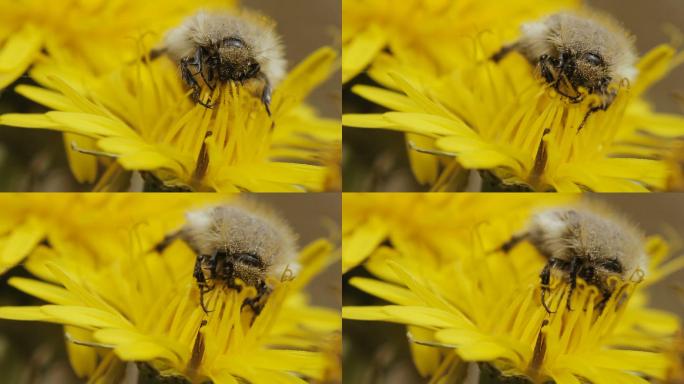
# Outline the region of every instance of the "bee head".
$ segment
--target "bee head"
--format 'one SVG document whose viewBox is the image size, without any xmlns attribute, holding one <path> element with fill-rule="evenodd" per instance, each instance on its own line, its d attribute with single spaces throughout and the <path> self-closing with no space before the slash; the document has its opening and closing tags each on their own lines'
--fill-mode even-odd
<svg viewBox="0 0 684 384">
<path fill-rule="evenodd" d="M 225 81 L 241 81 L 255 77 L 260 71 L 260 65 L 254 58 L 251 48 L 239 37 L 229 37 L 222 40 L 218 49 L 219 54 L 217 63 L 213 63 L 217 67 L 220 80 Z"/>
<path fill-rule="evenodd" d="M 600 53 L 593 51 L 586 51 L 581 50 L 574 52 L 566 52 L 561 54 L 561 63 L 563 63 L 561 70 L 575 88 L 580 87 L 584 87 L 591 93 L 598 91 L 604 92 L 611 80 L 608 65 L 603 57 Z"/>
<path fill-rule="evenodd" d="M 257 286 L 264 278 L 267 266 L 264 262 L 261 257 L 253 253 L 241 252 L 243 253 L 228 254 L 219 252 L 216 257 L 217 260 L 224 260 L 221 266 L 223 270 L 217 271 L 217 276 L 227 279 L 233 280 L 238 278 L 244 282 L 247 286 Z"/>
</svg>

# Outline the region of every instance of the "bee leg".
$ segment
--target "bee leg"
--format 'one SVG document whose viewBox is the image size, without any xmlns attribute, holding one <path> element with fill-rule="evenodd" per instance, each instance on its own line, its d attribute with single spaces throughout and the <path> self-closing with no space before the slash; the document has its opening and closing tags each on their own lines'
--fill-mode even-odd
<svg viewBox="0 0 684 384">
<path fill-rule="evenodd" d="M 203 81 L 212 92 L 215 88 L 207 79 L 205 75 L 205 69 L 207 69 L 208 75 L 213 73 L 212 68 L 204 68 L 203 63 L 204 65 L 204 49 L 199 47 L 196 51 L 194 59 L 194 63 L 197 67 L 200 75 Z"/>
<path fill-rule="evenodd" d="M 239 284 L 237 284 L 235 276 L 234 267 L 232 263 L 231 262 L 227 262 L 226 266 L 226 270 L 225 272 L 227 277 L 226 282 L 226 286 L 231 289 L 233 289 L 240 293 L 243 287 Z"/>
<path fill-rule="evenodd" d="M 550 290 L 550 275 L 552 262 L 550 259 L 545 266 L 540 274 L 541 286 L 541 302 L 546 311 L 550 314 L 555 312 L 551 310 L 546 302 L 546 295 Z"/>
<path fill-rule="evenodd" d="M 517 43 L 507 45 L 503 46 L 500 50 L 491 56 L 490 59 L 491 60 L 498 63 L 501 60 L 506 56 L 512 51 L 517 49 Z"/>
<path fill-rule="evenodd" d="M 612 292 L 604 286 L 601 286 L 600 290 L 602 294 L 602 298 L 596 306 L 596 310 L 600 313 L 602 313 L 607 303 L 610 299 L 612 295 Z"/>
<path fill-rule="evenodd" d="M 259 315 L 265 305 L 265 300 L 270 293 L 271 293 L 272 289 L 266 285 L 266 283 L 262 281 L 256 288 L 257 290 L 257 295 L 252 298 L 248 298 L 243 302 L 242 307 L 249 306 L 255 314 L 255 315 Z"/>
<path fill-rule="evenodd" d="M 609 106 L 610 106 L 617 95 L 617 92 L 614 90 L 607 94 L 606 99 L 602 101 L 601 105 L 593 106 L 588 110 L 583 119 L 577 130 L 577 134 L 583 128 L 591 114 L 599 111 L 603 111 L 607 110 Z"/>
<path fill-rule="evenodd" d="M 588 119 L 593 113 L 603 110 L 603 111 L 607 110 L 608 106 L 609 105 L 602 105 L 598 106 L 593 106 L 588 110 L 579 126 L 577 130 L 578 134 L 585 125 Z"/>
<path fill-rule="evenodd" d="M 570 312 L 572 310 L 571 305 L 572 294 L 576 288 L 578 275 L 582 266 L 578 257 L 574 257 L 570 263 L 570 288 L 568 294 L 567 300 L 566 302 L 567 308 Z"/>
<path fill-rule="evenodd" d="M 215 285 L 209 286 L 202 270 L 202 264 L 206 256 L 202 255 L 197 257 L 196 262 L 194 267 L 193 276 L 197 282 L 199 288 L 200 294 L 200 302 L 201 306 L 205 313 L 211 312 L 206 307 L 204 300 L 204 294 L 212 291 L 215 287 Z"/>
<path fill-rule="evenodd" d="M 179 231 L 174 232 L 174 233 L 166 235 L 162 241 L 156 245 L 154 247 L 155 251 L 159 253 L 161 253 L 175 240 L 180 237 L 180 231 Z"/>
<path fill-rule="evenodd" d="M 267 113 L 270 118 L 271 114 L 270 106 L 272 98 L 272 88 L 268 79 L 263 73 L 259 73 L 258 78 L 264 82 L 264 87 L 261 96 L 261 100 L 265 107 Z"/>
<path fill-rule="evenodd" d="M 550 59 L 548 55 L 542 55 L 539 59 L 538 64 L 539 62 L 540 71 L 542 76 L 543 76 L 547 83 L 552 84 L 557 83 L 556 79 L 554 77 L 552 72 L 549 67 L 550 63 Z"/>
<path fill-rule="evenodd" d="M 510 239 L 500 246 L 498 250 L 499 250 L 505 253 L 509 253 L 512 249 L 513 248 L 522 241 L 526 239 L 529 235 L 528 233 L 519 233 L 521 234 L 516 234 L 511 237 L 511 239 Z"/>
<path fill-rule="evenodd" d="M 200 98 L 200 94 L 201 88 L 199 84 L 193 75 L 189 68 L 190 65 L 196 65 L 187 58 L 181 58 L 180 66 L 181 72 L 181 76 L 185 83 L 193 89 L 192 98 L 194 102 L 200 104 L 206 108 L 212 108 L 211 104 L 203 102 Z"/>
<path fill-rule="evenodd" d="M 213 312 L 207 309 L 204 299 L 204 294 L 212 291 L 215 287 L 215 285 L 210 286 L 206 285 L 200 285 L 200 303 L 203 310 L 207 315 L 208 313 Z"/>
</svg>

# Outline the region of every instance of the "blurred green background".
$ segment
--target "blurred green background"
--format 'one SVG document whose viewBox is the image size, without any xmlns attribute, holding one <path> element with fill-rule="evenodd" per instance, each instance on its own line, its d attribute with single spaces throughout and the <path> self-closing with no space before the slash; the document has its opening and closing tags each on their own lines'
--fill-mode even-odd
<svg viewBox="0 0 684 384">
<path fill-rule="evenodd" d="M 406 153 L 403 133 L 382 130 L 360 129 L 344 127 L 343 132 L 344 137 L 343 154 L 343 191 L 428 191 L 428 187 L 419 185 L 411 174 Z M 680 33 L 684 33 L 684 3 L 680 0 L 656 0 L 647 2 L 642 0 L 589 0 L 585 3 L 597 9 L 608 12 L 620 20 L 629 31 L 636 36 L 636 44 L 640 55 L 660 44 L 670 42 L 670 31 L 678 28 Z M 647 100 L 653 102 L 657 111 L 684 113 L 684 66 L 678 66 L 665 80 L 658 83 L 649 90 L 646 95 Z M 358 84 L 374 84 L 367 76 L 361 76 L 346 84 L 343 90 L 343 113 L 381 113 L 383 109 L 354 95 L 350 91 L 351 87 Z M 680 51 L 684 46 L 678 46 Z"/>
</svg>

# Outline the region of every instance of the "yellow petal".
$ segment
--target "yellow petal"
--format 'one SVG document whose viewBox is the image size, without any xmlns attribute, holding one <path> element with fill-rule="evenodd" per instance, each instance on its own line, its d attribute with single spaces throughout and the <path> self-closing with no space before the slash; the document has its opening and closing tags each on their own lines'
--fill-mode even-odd
<svg viewBox="0 0 684 384">
<path fill-rule="evenodd" d="M 29 23 L 25 23 L 23 28 L 16 32 L 12 33 L 0 50 L 0 89 L 4 88 L 16 80 L 20 75 L 24 73 L 39 53 L 43 39 L 39 30 Z"/>
<path fill-rule="evenodd" d="M 156 359 L 165 359 L 175 364 L 179 364 L 179 358 L 169 350 L 156 343 L 144 341 L 127 344 L 119 345 L 115 348 L 115 352 L 118 357 L 125 361 L 148 361 Z"/>
<path fill-rule="evenodd" d="M 467 137 L 475 139 L 478 138 L 477 134 L 473 131 L 461 120 L 451 119 L 436 115 L 423 113 L 393 112 L 384 113 L 384 118 L 399 127 L 404 127 L 409 131 L 413 128 L 416 133 L 429 132 L 442 135 Z"/>
<path fill-rule="evenodd" d="M 58 130 L 60 129 L 61 125 L 48 118 L 45 114 L 22 114 L 8 113 L 0 116 L 0 124 L 8 126 L 27 128 L 51 129 Z"/>
<path fill-rule="evenodd" d="M 384 114 L 346 114 L 342 116 L 342 125 L 345 126 L 363 128 L 393 128 L 395 124 L 392 124 L 384 118 Z"/>
<path fill-rule="evenodd" d="M 92 183 L 95 181 L 97 174 L 97 159 L 95 155 L 81 153 L 73 149 L 72 145 L 76 145 L 79 149 L 96 150 L 95 140 L 78 135 L 69 133 L 64 133 L 63 138 L 69 166 L 76 180 L 81 183 Z"/>
<path fill-rule="evenodd" d="M 67 342 L 66 346 L 70 363 L 76 376 L 83 379 L 92 375 L 96 368 L 98 359 L 97 350 L 88 346 L 78 345 L 73 342 Z M 91 341 L 91 335 L 90 331 L 81 328 L 69 326 L 65 326 L 65 331 L 74 339 L 82 341 Z"/>
<path fill-rule="evenodd" d="M 0 318 L 4 319 L 26 321 L 51 321 L 53 318 L 47 314 L 42 311 L 40 307 L 16 306 L 18 307 L 5 306 L 7 307 L 0 307 Z"/>
<path fill-rule="evenodd" d="M 351 43 L 344 46 L 344 52 L 342 60 L 342 83 L 344 84 L 362 71 L 370 64 L 373 59 L 383 48 L 386 44 L 386 36 L 384 31 L 375 24 L 371 24 L 369 27 L 355 35 Z"/>
<path fill-rule="evenodd" d="M 402 112 L 418 112 L 421 110 L 406 95 L 396 92 L 376 87 L 363 85 L 358 85 L 351 88 L 352 92 L 376 104 L 383 106 L 387 109 Z"/>
<path fill-rule="evenodd" d="M 675 51 L 672 47 L 666 44 L 662 44 L 652 49 L 640 59 L 637 64 L 637 68 L 639 72 L 636 82 L 632 90 L 636 96 L 641 94 L 654 83 L 660 80 L 669 72 L 672 59 L 674 57 Z"/>
<path fill-rule="evenodd" d="M 387 237 L 388 231 L 386 224 L 378 218 L 372 217 L 365 223 L 355 229 L 353 233 L 344 238 L 344 246 L 342 249 L 342 255 L 343 273 L 359 264 L 368 257 L 375 248 Z"/>
<path fill-rule="evenodd" d="M 359 277 L 350 278 L 349 284 L 365 292 L 394 304 L 407 305 L 419 305 L 422 303 L 415 294 L 406 288 L 383 282 L 379 280 Z"/>
<path fill-rule="evenodd" d="M 91 327 L 100 328 L 124 328 L 130 325 L 120 317 L 108 312 L 91 307 L 58 305 L 47 305 L 40 308 L 47 315 L 61 323 L 66 324 L 89 328 Z"/>
<path fill-rule="evenodd" d="M 551 376 L 557 384 L 581 384 L 581 381 L 574 375 L 570 372 L 566 370 L 556 371 L 552 372 Z"/>
<path fill-rule="evenodd" d="M 423 378 L 435 372 L 439 365 L 440 359 L 440 350 L 436 348 L 422 345 L 415 343 L 410 343 L 409 345 L 414 363 L 419 373 Z M 433 332 L 422 328 L 413 326 L 409 326 L 408 329 L 413 337 L 418 340 L 426 340 L 431 338 Z"/>
<path fill-rule="evenodd" d="M 51 109 L 68 112 L 74 112 L 78 110 L 68 98 L 57 92 L 40 87 L 25 85 L 20 85 L 15 88 L 15 92 L 31 100 Z"/>
<path fill-rule="evenodd" d="M 428 184 L 430 185 L 434 184 L 437 178 L 439 169 L 439 161 L 437 157 L 429 154 L 421 153 L 413 149 L 409 148 L 408 153 L 411 169 L 418 182 L 422 185 Z M 406 133 L 406 139 L 407 143 L 411 143 L 418 148 L 425 148 L 429 149 L 433 146 L 434 140 L 430 138 L 409 133 Z"/>
<path fill-rule="evenodd" d="M 125 153 L 120 155 L 117 160 L 125 170 L 146 170 L 169 169 L 179 174 L 183 174 L 183 169 L 179 163 L 168 157 L 160 153 L 153 150 L 146 151 L 142 151 Z"/>
<path fill-rule="evenodd" d="M 7 240 L 5 241 L 4 246 L 0 255 L 0 274 L 14 266 L 26 257 L 38 244 L 45 236 L 45 230 L 39 220 L 29 219 L 14 229 Z"/>
<path fill-rule="evenodd" d="M 313 53 L 291 71 L 278 87 L 273 96 L 273 100 L 272 105 L 277 117 L 287 111 L 300 104 L 303 99 L 311 92 L 313 88 L 321 83 L 329 77 L 334 68 L 334 64 L 337 57 L 336 51 L 329 47 L 322 47 Z"/>
<path fill-rule="evenodd" d="M 48 112 L 46 115 L 55 122 L 65 127 L 71 132 L 77 133 L 86 136 L 97 138 L 100 136 L 114 136 L 134 138 L 138 135 L 126 125 L 122 121 L 107 117 L 86 113 L 58 112 Z"/>
<path fill-rule="evenodd" d="M 63 288 L 52 284 L 41 282 L 36 280 L 17 277 L 13 277 L 8 282 L 8 284 L 26 293 L 41 299 L 47 302 L 55 304 L 73 305 L 79 303 L 70 292 Z"/>
</svg>

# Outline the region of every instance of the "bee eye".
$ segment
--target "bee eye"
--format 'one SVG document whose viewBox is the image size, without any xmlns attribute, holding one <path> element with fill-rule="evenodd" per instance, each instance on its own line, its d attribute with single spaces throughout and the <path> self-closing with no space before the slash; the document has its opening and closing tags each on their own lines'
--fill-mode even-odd
<svg viewBox="0 0 684 384">
<path fill-rule="evenodd" d="M 598 66 L 602 64 L 604 62 L 603 61 L 600 56 L 594 53 L 585 53 L 583 56 L 584 60 L 585 60 L 591 64 L 594 65 Z"/>
<path fill-rule="evenodd" d="M 222 43 L 224 47 L 229 47 L 244 48 L 245 44 L 243 40 L 237 37 L 229 37 L 224 39 L 223 39 Z"/>
</svg>

